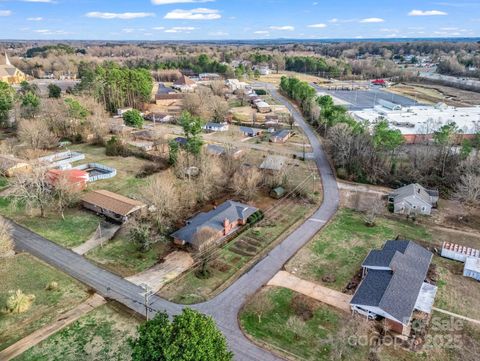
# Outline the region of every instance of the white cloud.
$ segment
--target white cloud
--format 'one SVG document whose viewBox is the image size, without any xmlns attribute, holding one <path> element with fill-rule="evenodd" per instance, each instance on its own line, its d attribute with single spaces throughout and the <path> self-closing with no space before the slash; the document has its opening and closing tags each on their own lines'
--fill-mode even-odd
<svg viewBox="0 0 480 361">
<path fill-rule="evenodd" d="M 409 16 L 444 16 L 449 14 L 445 12 L 437 10 L 413 10 L 408 13 Z"/>
<path fill-rule="evenodd" d="M 167 13 L 164 18 L 167 19 L 173 19 L 178 20 L 176 19 L 187 20 L 211 20 L 220 19 L 221 15 L 219 14 L 219 10 L 214 9 L 202 8 L 197 8 L 195 9 L 187 10 L 177 9 Z"/>
<path fill-rule="evenodd" d="M 216 0 L 151 0 L 152 4 L 157 5 L 163 5 L 181 3 L 201 3 L 212 2 Z"/>
<path fill-rule="evenodd" d="M 308 27 L 313 28 L 326 28 L 327 26 L 328 25 L 321 23 L 317 23 L 319 24 L 314 24 L 308 25 Z"/>
<path fill-rule="evenodd" d="M 10 16 L 12 15 L 12 11 L 8 10 L 0 10 L 0 17 L 5 17 Z"/>
<path fill-rule="evenodd" d="M 110 19 L 120 19 L 124 20 L 140 18 L 151 17 L 155 16 L 155 14 L 153 13 L 141 12 L 128 12 L 120 13 L 100 12 L 90 12 L 84 15 L 91 18 Z"/>
<path fill-rule="evenodd" d="M 122 29 L 122 32 L 127 33 L 131 33 L 135 32 L 135 29 L 131 28 L 126 28 Z"/>
<path fill-rule="evenodd" d="M 163 30 L 166 28 L 162 26 L 157 26 L 159 27 L 154 27 L 151 29 L 156 30 Z"/>
<path fill-rule="evenodd" d="M 339 22 L 339 19 L 337 18 L 333 18 L 328 21 L 331 23 L 335 23 Z"/>
<path fill-rule="evenodd" d="M 178 26 L 180 27 L 173 27 L 169 29 L 165 30 L 165 33 L 179 33 L 184 32 L 188 33 L 191 31 L 197 29 L 194 27 L 182 27 Z"/>
<path fill-rule="evenodd" d="M 264 35 L 269 34 L 269 31 L 255 31 L 254 34 Z"/>
<path fill-rule="evenodd" d="M 41 17 L 30 17 L 26 19 L 29 21 L 41 21 L 44 19 Z"/>
<path fill-rule="evenodd" d="M 286 26 L 272 26 L 268 27 L 272 30 L 287 31 L 293 31 L 296 29 L 292 26 L 288 26 L 288 25 Z"/>
<path fill-rule="evenodd" d="M 381 18 L 377 18 L 373 17 L 371 18 L 367 18 L 360 20 L 360 23 L 381 23 L 385 21 L 385 20 Z"/>
<path fill-rule="evenodd" d="M 43 29 L 36 29 L 38 30 L 33 30 L 33 32 L 43 35 L 63 35 L 72 34 L 63 30 L 59 30 Z"/>
</svg>

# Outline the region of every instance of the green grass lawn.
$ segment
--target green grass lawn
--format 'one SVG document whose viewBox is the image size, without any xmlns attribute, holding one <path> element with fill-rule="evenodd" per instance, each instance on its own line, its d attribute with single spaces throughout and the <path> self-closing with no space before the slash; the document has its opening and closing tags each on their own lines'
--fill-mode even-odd
<svg viewBox="0 0 480 361">
<path fill-rule="evenodd" d="M 428 339 L 423 349 L 418 352 L 407 351 L 398 345 L 394 346 L 386 344 L 374 347 L 375 333 L 373 322 L 367 322 L 361 317 L 355 317 L 290 290 L 276 287 L 266 287 L 249 300 L 239 316 L 241 326 L 249 336 L 271 347 L 279 353 L 292 359 L 317 361 L 328 360 L 342 360 L 363 361 L 367 360 L 390 361 L 423 361 L 432 360 L 439 361 L 478 360 L 476 351 L 480 345 L 480 327 L 469 323 L 457 324 L 457 330 L 446 329 L 444 325 L 450 325 L 452 321 L 448 316 L 435 312 L 433 316 L 441 327 L 431 326 Z M 360 335 L 362 342 L 369 340 L 373 343 L 354 344 Z"/>
<path fill-rule="evenodd" d="M 95 231 L 101 220 L 94 214 L 79 208 L 74 208 L 68 209 L 65 213 L 65 219 L 62 219 L 58 213 L 48 212 L 44 218 L 28 214 L 24 208 L 14 209 L 7 198 L 0 197 L 0 214 L 6 216 L 46 238 L 65 247 L 70 248 L 77 246 L 88 240 Z"/>
<path fill-rule="evenodd" d="M 16 361 L 38 361 L 42 360 L 59 361 L 74 361 L 85 360 L 108 361 L 126 361 L 131 360 L 131 349 L 127 340 L 136 335 L 136 327 L 141 323 L 140 319 L 114 304 L 107 304 L 97 308 L 75 322 L 14 359 Z"/>
<path fill-rule="evenodd" d="M 167 242 L 159 242 L 153 245 L 151 249 L 147 252 L 143 252 L 139 251 L 138 246 L 129 240 L 127 235 L 121 233 L 102 247 L 97 247 L 86 254 L 86 257 L 94 261 L 103 267 L 123 277 L 127 277 L 145 270 L 155 265 L 166 253 L 170 246 Z"/>
<path fill-rule="evenodd" d="M 2 176 L 0 176 L 0 190 L 4 189 L 8 184 L 8 181 L 6 177 Z"/>
<path fill-rule="evenodd" d="M 136 175 L 142 170 L 143 166 L 152 162 L 134 157 L 111 157 L 106 155 L 104 147 L 85 144 L 80 144 L 69 147 L 73 151 L 77 151 L 85 154 L 85 160 L 80 161 L 75 163 L 74 166 L 80 164 L 96 162 L 108 166 L 115 168 L 118 174 L 112 178 L 91 183 L 88 186 L 89 190 L 100 189 L 104 189 L 124 195 L 124 196 L 138 198 L 138 192 L 141 187 L 147 183 L 148 178 L 137 178 Z"/>
<path fill-rule="evenodd" d="M 0 309 L 3 310 L 10 291 L 21 290 L 26 294 L 35 294 L 35 299 L 30 309 L 22 314 L 12 314 L 0 312 L 0 351 L 27 335 L 51 322 L 59 315 L 73 308 L 88 297 L 86 289 L 81 285 L 66 275 L 56 270 L 33 257 L 26 254 L 19 254 L 11 258 L 0 260 Z M 46 291 L 46 286 L 53 281 L 59 284 L 59 290 Z"/>
<path fill-rule="evenodd" d="M 272 345 L 276 348 L 295 355 L 304 360 L 313 360 L 317 361 L 338 359 L 351 360 L 367 360 L 368 348 L 348 346 L 347 337 L 356 333 L 361 334 L 364 321 L 350 320 L 349 315 L 316 301 L 309 299 L 290 290 L 282 288 L 272 288 L 268 287 L 257 293 L 240 314 L 240 324 L 247 333 L 257 339 Z M 343 333 L 346 329 L 349 332 Z"/>
<path fill-rule="evenodd" d="M 429 243 L 433 240 L 432 234 L 422 226 L 402 219 L 397 221 L 378 217 L 376 227 L 367 227 L 364 222 L 362 214 L 343 208 L 318 236 L 311 241 L 294 256 L 285 266 L 288 271 L 294 271 L 297 276 L 312 281 L 322 283 L 322 277 L 329 275 L 335 276 L 335 282 L 324 284 L 329 287 L 338 290 L 343 290 L 353 276 L 361 267 L 362 262 L 371 249 L 380 248 L 386 240 L 394 239 L 398 236 L 403 239 L 416 240 Z"/>
</svg>

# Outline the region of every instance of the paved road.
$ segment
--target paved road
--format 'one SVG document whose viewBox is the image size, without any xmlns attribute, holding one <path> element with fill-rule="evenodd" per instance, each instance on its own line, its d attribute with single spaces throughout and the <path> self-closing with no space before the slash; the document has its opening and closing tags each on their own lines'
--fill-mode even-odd
<svg viewBox="0 0 480 361">
<path fill-rule="evenodd" d="M 243 334 L 239 326 L 237 316 L 244 302 L 275 275 L 292 256 L 315 235 L 336 212 L 339 202 L 339 195 L 336 181 L 317 136 L 305 122 L 298 110 L 282 97 L 270 85 L 262 84 L 270 89 L 272 96 L 289 108 L 298 124 L 303 128 L 311 143 L 316 163 L 322 178 L 324 193 L 324 200 L 322 205 L 317 211 L 265 257 L 222 293 L 210 301 L 192 306 L 192 308 L 213 316 L 221 330 L 225 335 L 231 348 L 235 354 L 235 359 L 241 361 L 261 361 L 280 360 L 278 357 L 250 342 Z M 94 289 L 103 296 L 114 299 L 139 313 L 145 313 L 143 291 L 140 287 L 109 272 L 100 268 L 73 252 L 55 244 L 20 226 L 14 226 L 13 236 L 18 249 L 26 251 L 69 274 Z M 151 314 L 165 310 L 172 316 L 181 312 L 182 306 L 167 301 L 157 296 L 152 296 L 150 300 Z"/>
<path fill-rule="evenodd" d="M 421 105 L 413 99 L 403 96 L 386 91 L 387 90 L 373 88 L 370 90 L 355 90 L 351 91 L 347 90 L 329 90 L 312 83 L 312 85 L 317 91 L 328 94 L 349 103 L 346 107 L 350 110 L 361 110 L 373 107 L 378 104 L 378 100 L 382 99 L 406 107 L 408 106 Z"/>
</svg>

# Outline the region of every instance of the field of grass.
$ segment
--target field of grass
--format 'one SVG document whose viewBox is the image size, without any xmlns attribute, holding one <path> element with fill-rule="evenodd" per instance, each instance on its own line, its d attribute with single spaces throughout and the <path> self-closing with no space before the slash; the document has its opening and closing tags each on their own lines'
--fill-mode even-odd
<svg viewBox="0 0 480 361">
<path fill-rule="evenodd" d="M 0 191 L 4 189 L 8 185 L 8 181 L 6 177 L 0 176 Z"/>
<path fill-rule="evenodd" d="M 246 304 L 239 317 L 241 326 L 247 334 L 258 342 L 265 343 L 279 353 L 289 359 L 308 360 L 343 360 L 408 361 L 423 361 L 427 360 L 444 361 L 473 361 L 478 359 L 477 351 L 480 343 L 480 327 L 465 323 L 456 323 L 457 330 L 447 328 L 453 323 L 450 318 L 434 311 L 433 317 L 440 326 L 431 326 L 426 344 L 419 352 L 407 351 L 399 345 L 380 344 L 376 346 L 375 341 L 378 337 L 374 328 L 373 322 L 366 322 L 364 318 L 355 317 L 331 307 L 287 289 L 274 287 L 265 287 Z M 356 340 L 363 343 L 356 344 Z"/>
<path fill-rule="evenodd" d="M 169 251 L 170 243 L 161 242 L 155 243 L 148 252 L 140 252 L 136 244 L 135 244 L 128 239 L 128 235 L 121 233 L 102 247 L 97 247 L 86 254 L 86 257 L 94 261 L 103 267 L 123 277 L 127 277 L 145 270 L 153 266 Z"/>
<path fill-rule="evenodd" d="M 35 294 L 35 299 L 30 309 L 24 313 L 14 314 L 0 312 L 0 350 L 4 349 L 18 340 L 53 321 L 57 316 L 73 308 L 89 297 L 85 288 L 81 285 L 66 275 L 56 270 L 33 257 L 26 254 L 19 254 L 11 258 L 0 260 L 0 309 L 3 310 L 10 291 L 21 290 L 26 294 Z M 59 286 L 58 290 L 46 290 L 46 286 L 53 281 L 57 282 Z"/>
<path fill-rule="evenodd" d="M 240 274 L 245 266 L 278 239 L 287 235 L 289 228 L 302 219 L 314 209 L 314 205 L 303 202 L 286 200 L 273 212 L 267 214 L 264 220 L 237 236 L 214 254 L 208 264 L 210 275 L 207 279 L 198 278 L 195 268 L 164 286 L 159 292 L 160 295 L 177 303 L 190 304 L 203 301 L 213 296 L 234 277 Z"/>
<path fill-rule="evenodd" d="M 364 321 L 350 320 L 349 315 L 311 299 L 305 297 L 288 289 L 267 287 L 253 297 L 240 314 L 240 323 L 247 334 L 272 346 L 283 351 L 282 353 L 288 355 L 293 354 L 304 360 L 310 360 L 315 361 L 340 359 L 349 360 L 368 360 L 368 347 L 348 346 L 347 337 L 355 334 L 360 335 L 365 331 Z"/>
<path fill-rule="evenodd" d="M 125 311 L 115 304 L 108 304 L 97 308 L 67 327 L 27 351 L 15 359 L 15 361 L 37 361 L 41 360 L 64 361 L 94 360 L 99 361 L 126 361 L 131 360 L 131 349 L 128 342 L 129 338 L 135 335 L 137 326 L 140 322 L 139 318 Z"/>
<path fill-rule="evenodd" d="M 94 214 L 79 208 L 72 208 L 65 211 L 65 220 L 57 213 L 47 213 L 45 218 L 41 218 L 37 215 L 31 215 L 27 214 L 26 210 L 21 208 L 17 209 L 12 208 L 10 201 L 6 198 L 0 197 L 0 214 L 10 218 L 44 237 L 56 243 L 68 248 L 72 248 L 81 244 L 90 238 L 100 223 L 100 219 Z"/>
<path fill-rule="evenodd" d="M 140 172 L 144 165 L 149 164 L 149 161 L 133 157 L 110 157 L 105 154 L 105 147 L 95 146 L 85 144 L 71 146 L 70 150 L 84 153 L 86 157 L 85 160 L 76 163 L 73 165 L 95 162 L 117 169 L 117 175 L 112 178 L 95 182 L 89 184 L 89 190 L 104 189 L 121 194 L 125 196 L 136 198 L 138 195 L 138 190 L 147 182 L 147 178 L 137 178 L 136 175 Z"/>
<path fill-rule="evenodd" d="M 363 215 L 350 210 L 342 209 L 320 234 L 299 251 L 286 266 L 287 270 L 295 273 L 298 277 L 315 282 L 322 283 L 322 277 L 332 275 L 336 280 L 332 283 L 323 283 L 328 287 L 338 290 L 343 290 L 353 276 L 361 267 L 362 262 L 371 249 L 381 247 L 385 240 L 394 239 L 398 236 L 403 239 L 416 240 L 429 243 L 434 239 L 431 233 L 422 226 L 402 219 L 397 221 L 378 217 L 376 227 L 367 227 L 363 220 Z"/>
</svg>

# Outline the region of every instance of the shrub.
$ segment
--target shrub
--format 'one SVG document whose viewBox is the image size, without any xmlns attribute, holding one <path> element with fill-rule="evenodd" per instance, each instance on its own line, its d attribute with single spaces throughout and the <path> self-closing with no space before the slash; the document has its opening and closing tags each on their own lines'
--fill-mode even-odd
<svg viewBox="0 0 480 361">
<path fill-rule="evenodd" d="M 61 88 L 55 84 L 49 84 L 48 86 L 48 90 L 49 94 L 48 97 L 51 98 L 60 98 L 61 96 Z"/>
<path fill-rule="evenodd" d="M 23 293 L 19 288 L 17 291 L 9 291 L 10 296 L 7 298 L 5 312 L 10 313 L 23 313 L 29 310 L 36 296 L 32 294 L 27 295 Z"/>
<path fill-rule="evenodd" d="M 144 120 L 141 114 L 138 110 L 134 109 L 128 111 L 123 114 L 123 119 L 126 125 L 131 126 L 137 128 L 142 128 L 144 121 Z"/>
</svg>

